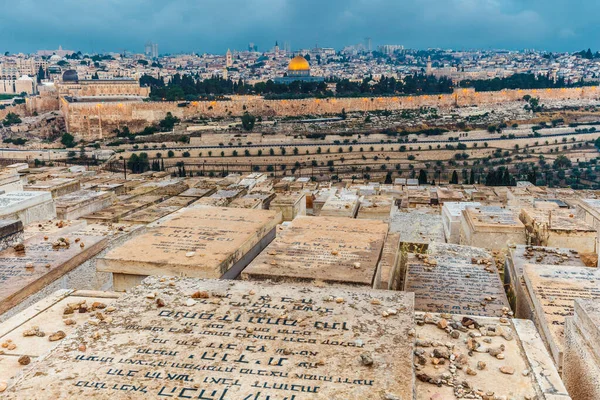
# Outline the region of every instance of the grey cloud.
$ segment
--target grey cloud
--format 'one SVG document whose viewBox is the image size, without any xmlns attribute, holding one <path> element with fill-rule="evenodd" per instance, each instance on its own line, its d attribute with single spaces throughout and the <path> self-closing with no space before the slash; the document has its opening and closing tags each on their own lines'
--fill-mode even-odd
<svg viewBox="0 0 600 400">
<path fill-rule="evenodd" d="M 147 39 L 159 43 L 161 52 L 195 51 L 223 53 L 227 48 L 242 49 L 251 41 L 266 49 L 271 47 L 275 40 L 290 41 L 294 48 L 313 46 L 318 41 L 321 46 L 339 47 L 360 42 L 367 36 L 372 38 L 374 44 L 403 44 L 408 47 L 499 48 L 543 48 L 551 50 L 578 50 L 585 47 L 599 48 L 600 29 L 594 18 L 600 11 L 600 2 L 591 0 L 377 0 L 78 0 L 0 0 L 0 51 L 32 51 L 42 48 L 54 48 L 61 44 L 66 48 L 88 51 L 117 51 L 121 48 L 140 52 Z"/>
</svg>

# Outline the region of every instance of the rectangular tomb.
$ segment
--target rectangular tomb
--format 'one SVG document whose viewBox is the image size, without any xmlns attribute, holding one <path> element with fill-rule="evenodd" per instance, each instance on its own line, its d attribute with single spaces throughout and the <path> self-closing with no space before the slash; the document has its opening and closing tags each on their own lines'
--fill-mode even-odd
<svg viewBox="0 0 600 400">
<path fill-rule="evenodd" d="M 429 254 L 409 254 L 406 264 L 406 271 L 404 287 L 405 292 L 415 292 L 415 307 L 417 311 L 475 315 L 476 316 L 503 317 L 507 315 L 510 309 L 498 271 L 490 255 L 482 249 L 463 246 L 442 244 Z"/>
<path fill-rule="evenodd" d="M 478 207 L 482 204 L 478 202 L 445 202 L 442 207 L 442 218 L 445 236 L 447 243 L 458 244 L 460 243 L 460 230 L 462 211 L 468 207 Z"/>
<path fill-rule="evenodd" d="M 535 309 L 526 287 L 523 277 L 523 271 L 526 264 L 563 266 L 567 268 L 571 266 L 580 267 L 586 267 L 585 261 L 591 261 L 591 258 L 582 257 L 577 251 L 570 249 L 564 249 L 558 248 L 519 245 L 509 249 L 506 259 L 504 281 L 509 300 L 517 318 L 534 320 L 536 316 L 534 310 Z"/>
<path fill-rule="evenodd" d="M 581 253 L 596 253 L 597 230 L 583 220 L 575 217 L 575 210 L 563 209 L 553 209 L 547 210 L 532 208 L 523 208 L 521 211 L 521 220 L 525 225 L 530 241 L 532 245 L 575 249 Z"/>
<path fill-rule="evenodd" d="M 48 236 L 38 235 L 24 241 L 22 247 L 10 248 L 0 252 L 0 315 L 14 307 L 28 297 L 42 290 L 51 283 L 62 277 L 101 251 L 106 244 L 106 239 L 98 236 L 72 235 L 65 235 L 59 232 Z"/>
<path fill-rule="evenodd" d="M 371 286 L 381 254 L 388 226 L 381 221 L 361 221 L 347 218 L 323 217 L 306 217 L 298 216 L 285 230 L 278 232 L 278 236 L 242 273 L 242 278 L 249 280 L 267 280 L 294 282 L 323 282 L 331 284 L 343 284 Z"/>
<path fill-rule="evenodd" d="M 600 351 L 599 347 L 600 339 L 600 306 L 596 300 L 575 300 L 574 314 L 573 318 L 567 318 L 563 371 L 563 379 L 567 388 L 574 399 L 600 399 Z"/>
<path fill-rule="evenodd" d="M 22 221 L 23 225 L 27 225 L 33 222 L 52 219 L 56 216 L 56 212 L 52 196 L 49 192 L 24 191 L 20 192 L 11 192 L 0 195 L 0 219 L 18 219 Z"/>
<path fill-rule="evenodd" d="M 124 290 L 138 284 L 148 275 L 163 275 L 220 278 L 235 278 L 246 265 L 274 238 L 276 225 L 281 222 L 281 215 L 273 211 L 197 206 L 180 210 L 151 225 L 146 232 L 111 251 L 98 261 L 98 271 L 113 273 L 115 290 Z"/>
<path fill-rule="evenodd" d="M 4 394 L 6 399 L 34 398 L 39 400 L 71 398 L 118 399 L 144 398 L 246 399 L 295 400 L 306 399 L 413 399 L 414 382 L 412 361 L 413 345 L 413 317 L 412 294 L 386 291 L 365 291 L 334 288 L 323 289 L 259 283 L 215 281 L 153 277 L 118 300 L 116 311 L 97 325 L 85 324 L 48 354 L 35 362 Z"/>
<path fill-rule="evenodd" d="M 57 178 L 44 181 L 40 181 L 26 186 L 25 185 L 24 190 L 29 191 L 37 191 L 50 192 L 53 198 L 55 198 L 80 190 L 81 186 L 79 179 Z"/>
<path fill-rule="evenodd" d="M 80 217 L 103 209 L 111 205 L 115 199 L 114 194 L 109 192 L 86 190 L 80 190 L 57 198 L 55 201 L 57 217 L 61 219 L 76 219 Z"/>
<path fill-rule="evenodd" d="M 526 244 L 526 240 L 525 227 L 514 212 L 504 207 L 490 206 L 484 206 L 480 207 L 469 207 L 462 211 L 460 238 L 460 244 L 497 250 L 501 250 L 511 245 Z"/>
<path fill-rule="evenodd" d="M 298 216 L 306 216 L 306 193 L 291 192 L 286 193 L 278 193 L 269 205 L 269 209 L 281 212 L 282 213 L 283 221 L 292 221 Z"/>
<path fill-rule="evenodd" d="M 524 266 L 524 276 L 528 292 L 531 297 L 536 315 L 535 321 L 559 369 L 562 367 L 566 317 L 574 315 L 574 299 L 600 299 L 600 272 L 597 268 L 577 267 L 571 267 L 567 268 L 553 265 L 529 265 Z"/>
<path fill-rule="evenodd" d="M 440 215 L 432 215 L 414 211 L 407 212 L 393 211 L 389 223 L 391 232 L 400 234 L 401 241 L 408 251 L 421 250 L 425 250 L 432 242 L 445 243 L 445 239 L 442 219 Z"/>
<path fill-rule="evenodd" d="M 532 321 L 503 318 L 482 317 L 467 315 L 427 314 L 417 312 L 415 316 L 416 324 L 416 346 L 414 360 L 416 379 L 416 400 L 507 399 L 568 400 L 570 398 L 557 370 L 542 341 Z"/>
<path fill-rule="evenodd" d="M 0 382 L 11 383 L 14 378 L 24 371 L 26 367 L 18 362 L 19 358 L 26 356 L 33 362 L 61 343 L 61 340 L 53 340 L 63 335 L 54 336 L 52 342 L 49 338 L 59 332 L 63 332 L 67 336 L 74 332 L 76 328 L 91 319 L 96 319 L 96 312 L 105 313 L 107 308 L 118 298 L 118 294 L 111 292 L 83 291 L 75 290 L 58 290 L 0 324 L 0 343 L 12 343 L 17 347 L 12 350 L 2 348 L 4 354 L 0 356 Z M 65 314 L 66 309 L 70 309 L 69 305 L 83 305 L 88 306 L 75 308 L 72 313 Z"/>
<path fill-rule="evenodd" d="M 367 196 L 361 201 L 359 210 L 357 215 L 357 219 L 376 219 L 388 222 L 390 218 L 391 211 L 394 206 L 395 199 L 391 196 L 387 195 L 381 195 L 377 196 Z"/>
</svg>

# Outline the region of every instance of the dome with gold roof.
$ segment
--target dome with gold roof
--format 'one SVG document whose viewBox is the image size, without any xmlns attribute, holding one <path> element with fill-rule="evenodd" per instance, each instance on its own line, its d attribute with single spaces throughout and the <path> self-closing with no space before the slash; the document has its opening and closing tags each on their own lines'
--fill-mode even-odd
<svg viewBox="0 0 600 400">
<path fill-rule="evenodd" d="M 288 76 L 297 77 L 303 77 L 310 76 L 310 66 L 307 60 L 302 56 L 298 55 L 291 60 L 288 67 Z"/>
</svg>

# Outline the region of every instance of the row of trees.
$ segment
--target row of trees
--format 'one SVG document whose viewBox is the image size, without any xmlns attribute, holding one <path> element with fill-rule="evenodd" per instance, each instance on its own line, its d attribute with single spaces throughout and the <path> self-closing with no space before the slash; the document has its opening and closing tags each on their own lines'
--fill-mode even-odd
<svg viewBox="0 0 600 400">
<path fill-rule="evenodd" d="M 386 95 L 428 94 L 449 93 L 453 92 L 453 82 L 448 78 L 439 78 L 423 74 L 416 74 L 408 76 L 403 80 L 398 80 L 393 77 L 384 77 L 379 80 L 375 80 L 371 77 L 366 77 L 360 82 L 354 82 L 347 79 L 332 79 L 327 82 L 311 82 L 295 81 L 289 84 L 277 83 L 272 80 L 251 85 L 244 83 L 241 79 L 237 81 L 216 77 L 202 79 L 197 75 L 187 75 L 175 74 L 165 86 L 164 80 L 145 75 L 141 77 L 140 84 L 151 88 L 150 97 L 154 100 L 179 101 L 184 100 L 189 101 L 212 98 L 220 96 L 235 95 L 258 94 L 272 99 L 283 98 L 322 97 L 354 97 L 363 96 Z M 336 95 L 328 87 L 328 82 L 336 85 Z"/>
<path fill-rule="evenodd" d="M 277 83 L 271 80 L 250 85 L 241 80 L 236 81 L 215 76 L 204 80 L 197 74 L 190 75 L 177 73 L 173 76 L 166 85 L 162 79 L 147 75 L 141 76 L 140 85 L 152 87 L 150 97 L 154 100 L 178 101 L 183 100 L 189 101 L 214 98 L 219 96 L 257 94 L 270 98 L 339 97 L 435 94 L 452 93 L 456 86 L 449 78 L 416 73 L 401 80 L 385 76 L 378 80 L 373 79 L 372 76 L 366 77 L 359 83 L 345 79 L 330 79 L 324 82 L 308 82 L 296 81 L 289 84 Z M 489 80 L 464 80 L 459 83 L 458 87 L 473 87 L 478 91 L 496 91 L 506 89 L 532 89 L 577 87 L 595 84 L 594 82 L 579 81 L 575 82 L 567 81 L 561 77 L 555 80 L 550 74 L 540 75 L 521 73 L 504 78 L 497 78 Z M 328 83 L 336 85 L 336 94 L 328 89 Z"/>
</svg>

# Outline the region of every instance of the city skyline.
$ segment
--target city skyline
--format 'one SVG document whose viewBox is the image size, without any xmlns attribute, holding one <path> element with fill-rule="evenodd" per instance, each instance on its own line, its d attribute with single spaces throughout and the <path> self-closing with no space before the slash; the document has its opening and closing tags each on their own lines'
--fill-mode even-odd
<svg viewBox="0 0 600 400">
<path fill-rule="evenodd" d="M 316 44 L 337 49 L 364 41 L 364 37 L 372 37 L 373 45 L 400 44 L 410 48 L 427 48 L 482 49 L 499 48 L 512 50 L 531 49 L 554 51 L 577 51 L 587 47 L 600 48 L 599 29 L 592 18 L 600 9 L 600 4 L 580 1 L 578 5 L 534 0 L 522 5 L 514 1 L 467 0 L 442 1 L 438 0 L 397 2 L 386 0 L 371 2 L 357 1 L 330 1 L 324 4 L 311 0 L 300 3 L 283 0 L 230 1 L 226 7 L 212 0 L 199 4 L 189 1 L 155 1 L 133 0 L 125 3 L 118 0 L 89 4 L 67 0 L 37 5 L 33 14 L 31 0 L 5 7 L 0 19 L 0 51 L 27 53 L 59 46 L 84 52 L 123 51 L 142 52 L 144 45 L 149 39 L 159 44 L 161 53 L 195 52 L 224 53 L 227 48 L 244 50 L 250 41 L 256 43 L 262 52 L 271 48 L 276 40 L 291 42 L 292 49 L 311 48 Z"/>
</svg>

